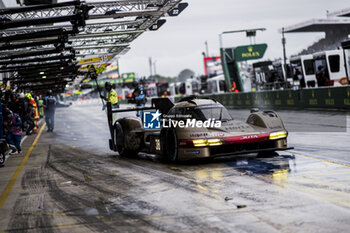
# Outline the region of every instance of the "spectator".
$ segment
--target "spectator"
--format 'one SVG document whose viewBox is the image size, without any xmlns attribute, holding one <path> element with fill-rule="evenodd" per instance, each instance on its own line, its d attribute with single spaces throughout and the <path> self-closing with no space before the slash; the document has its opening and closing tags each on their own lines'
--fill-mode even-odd
<svg viewBox="0 0 350 233">
<path fill-rule="evenodd" d="M 6 125 L 7 132 L 7 136 L 6 138 L 12 150 L 9 154 L 17 154 L 21 153 L 21 143 L 22 131 L 21 129 L 22 123 L 21 119 L 18 114 L 12 112 L 11 110 L 7 109 L 6 112 L 6 119 L 4 122 L 5 127 Z"/>
<path fill-rule="evenodd" d="M 327 78 L 325 74 L 325 68 L 321 65 L 319 65 L 317 70 L 316 75 L 317 82 L 319 87 L 321 86 L 325 86 L 326 84 Z"/>
<path fill-rule="evenodd" d="M 47 93 L 47 95 L 44 99 L 45 118 L 46 123 L 48 128 L 47 132 L 53 132 L 54 126 L 54 117 L 56 105 L 56 99 L 53 95 L 52 97 L 52 92 L 50 89 Z"/>
<path fill-rule="evenodd" d="M 28 127 L 26 131 L 26 135 L 31 135 L 33 130 L 35 126 L 34 117 L 33 106 L 32 104 L 28 104 L 27 109 L 25 111 L 22 120 L 23 118 L 23 122 L 26 122 L 28 125 Z"/>
<path fill-rule="evenodd" d="M 26 108 L 25 99 L 24 101 L 25 96 L 24 93 L 21 93 L 17 95 L 17 99 L 13 106 L 13 109 L 10 108 L 13 112 L 18 114 L 21 118 L 22 119 L 24 119 L 25 112 Z"/>
</svg>

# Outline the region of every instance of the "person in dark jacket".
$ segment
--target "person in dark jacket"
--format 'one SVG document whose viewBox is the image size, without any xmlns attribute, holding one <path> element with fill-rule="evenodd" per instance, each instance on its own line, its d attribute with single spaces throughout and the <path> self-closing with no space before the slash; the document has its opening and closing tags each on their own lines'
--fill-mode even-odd
<svg viewBox="0 0 350 233">
<path fill-rule="evenodd" d="M 6 111 L 6 119 L 4 122 L 4 126 L 5 124 L 8 133 L 6 139 L 12 150 L 9 154 L 17 154 L 21 153 L 21 145 L 22 131 L 21 126 L 22 128 L 22 123 L 21 119 L 18 114 L 14 113 L 8 109 Z"/>
<path fill-rule="evenodd" d="M 35 127 L 34 117 L 33 106 L 32 104 L 28 104 L 27 108 L 24 112 L 23 118 L 22 118 L 24 123 L 25 121 L 28 125 L 28 128 L 26 130 L 26 135 L 31 135 L 32 133 L 32 131 Z"/>
<path fill-rule="evenodd" d="M 48 93 L 47 94 L 44 99 L 45 118 L 46 123 L 48 128 L 47 132 L 52 132 L 54 128 L 54 117 L 56 106 L 56 98 L 52 95 L 52 91 L 50 90 L 46 92 Z"/>
</svg>

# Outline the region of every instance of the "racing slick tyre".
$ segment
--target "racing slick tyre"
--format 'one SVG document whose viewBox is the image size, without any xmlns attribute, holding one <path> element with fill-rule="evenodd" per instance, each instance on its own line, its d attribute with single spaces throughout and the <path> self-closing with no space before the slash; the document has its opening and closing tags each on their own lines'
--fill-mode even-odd
<svg viewBox="0 0 350 233">
<path fill-rule="evenodd" d="M 116 122 L 114 126 L 114 135 L 115 145 L 120 156 L 127 157 L 134 157 L 137 155 L 137 151 L 129 150 L 126 148 L 125 139 L 125 135 L 124 130 L 122 126 L 119 122 Z"/>
<path fill-rule="evenodd" d="M 173 162 L 177 161 L 178 157 L 178 148 L 177 137 L 175 129 L 171 128 L 169 129 L 164 130 L 166 131 L 161 132 L 162 138 L 164 142 L 163 147 L 164 145 L 164 150 L 162 158 L 164 160 L 167 162 Z"/>
<path fill-rule="evenodd" d="M 0 153 L 0 166 L 2 166 L 4 164 L 5 160 L 5 154 L 4 153 Z"/>
</svg>

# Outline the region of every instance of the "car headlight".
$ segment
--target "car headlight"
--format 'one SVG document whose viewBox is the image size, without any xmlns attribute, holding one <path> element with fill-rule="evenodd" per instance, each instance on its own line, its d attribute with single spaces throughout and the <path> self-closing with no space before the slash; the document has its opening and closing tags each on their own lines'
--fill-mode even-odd
<svg viewBox="0 0 350 233">
<path fill-rule="evenodd" d="M 213 146 L 223 145 L 221 144 L 223 144 L 221 140 L 219 139 L 195 139 L 197 140 L 193 140 L 193 145 L 196 147 Z"/>
<path fill-rule="evenodd" d="M 195 139 L 197 140 L 193 140 L 193 145 L 196 147 L 207 146 L 208 144 L 207 145 L 207 140 L 205 139 Z"/>
<path fill-rule="evenodd" d="M 213 146 L 222 145 L 223 144 L 221 140 L 219 139 L 209 139 L 208 140 L 207 139 L 208 143 L 209 146 Z"/>
<path fill-rule="evenodd" d="M 285 131 L 280 131 L 276 132 L 270 133 L 269 138 L 270 140 L 274 140 L 284 138 L 288 137 L 287 136 L 287 132 Z"/>
</svg>

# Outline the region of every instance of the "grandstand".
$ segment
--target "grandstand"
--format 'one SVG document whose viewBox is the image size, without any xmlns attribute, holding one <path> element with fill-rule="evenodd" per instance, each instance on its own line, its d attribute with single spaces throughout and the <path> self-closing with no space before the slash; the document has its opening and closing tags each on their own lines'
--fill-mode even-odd
<svg viewBox="0 0 350 233">
<path fill-rule="evenodd" d="M 326 19 L 314 19 L 291 26 L 285 28 L 285 33 L 293 33 L 300 32 L 304 33 L 309 32 L 321 32 L 325 33 L 325 38 L 321 39 L 299 53 L 300 55 L 309 54 L 321 51 L 330 50 L 336 49 L 341 46 L 341 42 L 348 38 L 350 33 L 350 18 L 344 18 L 346 17 L 350 17 L 350 8 L 328 13 Z"/>
</svg>

